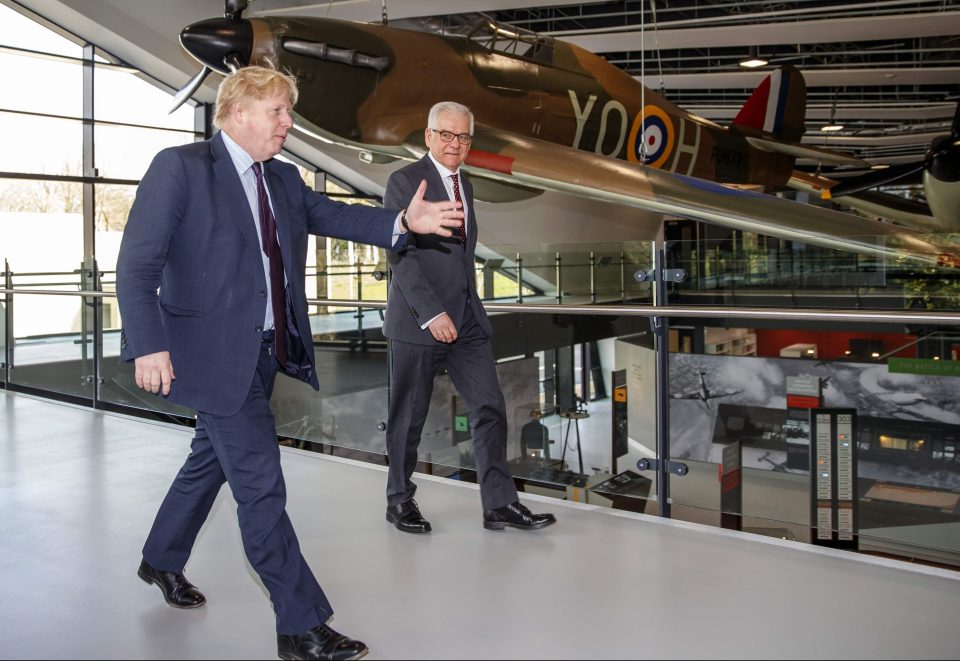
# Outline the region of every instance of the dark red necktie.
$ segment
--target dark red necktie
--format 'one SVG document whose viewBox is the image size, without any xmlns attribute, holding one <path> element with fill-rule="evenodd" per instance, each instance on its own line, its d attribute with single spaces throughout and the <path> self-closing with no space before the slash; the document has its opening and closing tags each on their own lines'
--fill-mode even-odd
<svg viewBox="0 0 960 661">
<path fill-rule="evenodd" d="M 460 204 L 464 214 L 466 214 L 466 210 L 463 204 L 460 191 L 458 174 L 453 174 L 451 176 L 455 201 Z M 465 229 L 466 219 L 466 215 L 465 215 L 458 232 L 458 238 L 461 243 L 465 245 L 466 243 L 466 233 Z"/>
<path fill-rule="evenodd" d="M 261 163 L 255 162 L 253 168 L 256 178 L 260 225 L 263 251 L 269 258 L 270 285 L 274 318 L 275 338 L 274 342 L 276 357 L 282 367 L 286 367 L 287 353 L 287 341 L 285 309 L 286 305 L 283 263 L 278 239 L 276 221 L 270 206 L 263 178 Z"/>
</svg>

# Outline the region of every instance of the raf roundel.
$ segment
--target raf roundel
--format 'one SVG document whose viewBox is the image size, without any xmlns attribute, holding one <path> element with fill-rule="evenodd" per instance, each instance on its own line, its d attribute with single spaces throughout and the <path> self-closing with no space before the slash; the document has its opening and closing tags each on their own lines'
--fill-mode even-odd
<svg viewBox="0 0 960 661">
<path fill-rule="evenodd" d="M 628 158 L 631 162 L 637 162 L 647 164 L 657 168 L 662 167 L 673 150 L 674 142 L 674 134 L 673 125 L 668 115 L 662 109 L 649 104 L 635 119 L 630 135 Z"/>
</svg>

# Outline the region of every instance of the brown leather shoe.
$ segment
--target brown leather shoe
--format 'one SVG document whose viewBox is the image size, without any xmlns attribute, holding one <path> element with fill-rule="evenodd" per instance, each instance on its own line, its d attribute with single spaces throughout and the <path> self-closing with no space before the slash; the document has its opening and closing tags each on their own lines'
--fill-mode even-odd
<svg viewBox="0 0 960 661">
<path fill-rule="evenodd" d="M 369 652 L 368 648 L 363 642 L 351 639 L 337 632 L 328 626 L 323 624 L 296 635 L 277 634 L 279 659 L 290 660 L 318 660 L 343 661 L 362 658 Z"/>
<path fill-rule="evenodd" d="M 484 528 L 491 530 L 501 530 L 508 526 L 520 529 L 531 530 L 540 529 L 553 524 L 556 520 L 553 514 L 534 514 L 518 501 L 511 504 L 492 510 L 485 510 L 484 515 Z"/>
<path fill-rule="evenodd" d="M 155 569 L 143 559 L 138 571 L 138 576 L 145 582 L 149 584 L 156 584 L 162 591 L 165 601 L 173 607 L 186 609 L 199 607 L 207 603 L 204 595 L 194 586 L 187 581 L 182 572 L 166 572 Z"/>
</svg>

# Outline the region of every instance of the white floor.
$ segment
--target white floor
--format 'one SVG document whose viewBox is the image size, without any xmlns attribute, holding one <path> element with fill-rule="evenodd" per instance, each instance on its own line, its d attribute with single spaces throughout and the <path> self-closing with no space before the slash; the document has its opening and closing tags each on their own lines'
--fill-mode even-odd
<svg viewBox="0 0 960 661">
<path fill-rule="evenodd" d="M 332 626 L 371 645 L 370 658 L 957 658 L 960 654 L 960 573 L 819 548 L 814 546 L 527 495 L 522 498 L 535 510 L 555 512 L 560 523 L 537 533 L 484 531 L 475 486 L 422 475 L 418 500 L 435 529 L 430 536 L 403 535 L 384 522 L 384 468 L 283 448 L 290 512 L 306 555 L 337 610 Z M 0 582 L 0 658 L 136 659 L 276 658 L 272 611 L 264 591 L 243 557 L 232 499 L 225 489 L 202 533 L 186 573 L 210 600 L 204 608 L 185 612 L 165 606 L 158 590 L 135 577 L 142 543 L 163 494 L 188 450 L 189 431 L 0 391 Z"/>
</svg>

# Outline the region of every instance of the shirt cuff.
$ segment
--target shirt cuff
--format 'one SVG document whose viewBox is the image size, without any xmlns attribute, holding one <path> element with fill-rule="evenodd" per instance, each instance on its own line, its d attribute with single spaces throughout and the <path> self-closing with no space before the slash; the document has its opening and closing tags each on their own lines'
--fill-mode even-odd
<svg viewBox="0 0 960 661">
<path fill-rule="evenodd" d="M 402 235 L 407 233 L 405 229 L 402 226 L 400 221 L 402 212 L 398 213 L 395 219 L 393 231 L 392 236 L 392 245 L 395 246 L 399 240 Z"/>
<path fill-rule="evenodd" d="M 421 325 L 421 330 L 426 330 L 429 325 L 435 320 L 437 319 L 445 313 L 440 313 L 425 323 L 425 324 Z"/>
</svg>

